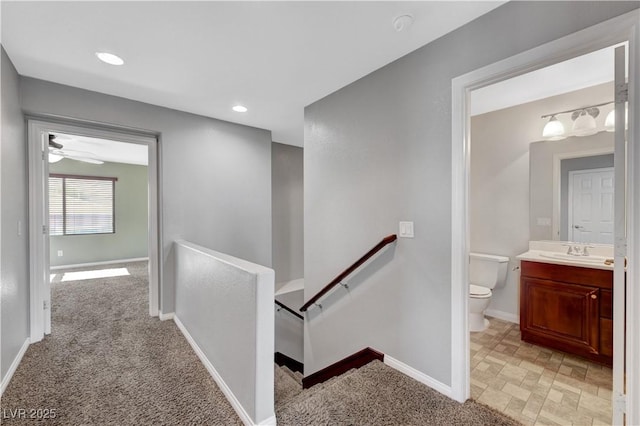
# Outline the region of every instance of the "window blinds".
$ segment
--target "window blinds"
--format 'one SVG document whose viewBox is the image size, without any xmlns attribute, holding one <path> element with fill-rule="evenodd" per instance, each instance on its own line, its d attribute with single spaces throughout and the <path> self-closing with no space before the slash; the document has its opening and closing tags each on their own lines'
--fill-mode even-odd
<svg viewBox="0 0 640 426">
<path fill-rule="evenodd" d="M 114 204 L 115 178 L 70 176 L 71 175 L 51 175 L 49 181 L 50 235 L 80 235 L 114 233 L 115 229 Z"/>
</svg>

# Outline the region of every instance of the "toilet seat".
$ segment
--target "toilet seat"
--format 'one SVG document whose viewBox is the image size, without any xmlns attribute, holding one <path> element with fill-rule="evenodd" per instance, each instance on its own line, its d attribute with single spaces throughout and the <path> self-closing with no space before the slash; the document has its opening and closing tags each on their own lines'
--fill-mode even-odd
<svg viewBox="0 0 640 426">
<path fill-rule="evenodd" d="M 485 287 L 472 284 L 470 284 L 469 289 L 470 293 L 470 297 L 475 298 L 490 298 L 492 294 L 492 293 L 490 289 Z"/>
</svg>

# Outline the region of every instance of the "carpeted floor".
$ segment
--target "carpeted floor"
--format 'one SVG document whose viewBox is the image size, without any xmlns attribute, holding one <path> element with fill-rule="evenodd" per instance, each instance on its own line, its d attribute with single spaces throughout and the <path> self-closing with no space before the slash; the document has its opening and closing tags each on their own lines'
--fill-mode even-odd
<svg viewBox="0 0 640 426">
<path fill-rule="evenodd" d="M 288 370 L 276 371 L 276 417 L 279 425 L 411 425 L 422 426 L 431 425 L 516 426 L 518 422 L 492 409 L 472 401 L 460 404 L 378 361 L 374 361 L 357 370 L 352 370 L 337 378 L 303 391 L 295 374 Z"/>
<path fill-rule="evenodd" d="M 172 321 L 161 321 L 148 315 L 146 262 L 113 266 L 108 268 L 127 268 L 131 276 L 64 282 L 60 282 L 61 273 L 57 275 L 52 286 L 52 334 L 42 341 L 30 346 L 2 398 L 2 423 L 31 424 L 29 419 L 11 419 L 11 410 L 26 409 L 27 416 L 37 409 L 54 410 L 56 418 L 32 423 L 70 425 L 182 425 L 187 424 L 210 425 L 225 425 L 242 424 L 233 409 Z"/>
<path fill-rule="evenodd" d="M 52 334 L 29 348 L 2 398 L 2 423 L 69 425 L 240 425 L 240 420 L 173 322 L 162 322 L 148 315 L 146 262 L 108 267 L 127 269 L 129 276 L 61 282 L 62 273 L 57 274 L 52 285 Z M 279 367 L 275 368 L 277 424 L 287 426 L 322 425 L 518 425 L 515 421 L 474 402 L 460 404 L 377 361 L 303 391 L 301 385 L 301 375 Z M 55 417 L 44 420 L 14 418 L 23 408 L 25 415 L 55 413 Z"/>
</svg>

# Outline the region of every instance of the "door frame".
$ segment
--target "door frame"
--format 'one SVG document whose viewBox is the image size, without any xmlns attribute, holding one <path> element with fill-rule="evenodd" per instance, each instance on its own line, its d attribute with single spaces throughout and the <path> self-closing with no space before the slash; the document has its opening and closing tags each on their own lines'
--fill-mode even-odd
<svg viewBox="0 0 640 426">
<path fill-rule="evenodd" d="M 158 316 L 162 293 L 161 244 L 162 229 L 160 220 L 159 151 L 158 135 L 145 132 L 71 120 L 36 116 L 27 116 L 28 141 L 29 189 L 30 293 L 30 342 L 34 343 L 43 339 L 44 335 L 50 333 L 50 284 L 48 218 L 48 159 L 48 133 L 58 132 L 144 145 L 148 146 L 148 240 L 149 274 L 149 315 Z"/>
<path fill-rule="evenodd" d="M 626 297 L 626 351 L 625 342 L 615 341 L 614 350 L 622 351 L 626 356 L 626 395 L 613 395 L 614 419 L 622 419 L 625 411 L 627 424 L 640 424 L 640 338 L 640 309 L 640 289 L 635 288 L 640 284 L 640 185 L 636 183 L 640 169 L 640 126 L 637 109 L 640 105 L 640 91 L 637 86 L 640 82 L 640 11 L 635 10 L 622 15 L 452 79 L 452 172 L 451 277 L 452 281 L 451 300 L 451 348 L 452 356 L 451 379 L 451 396 L 458 401 L 463 402 L 470 397 L 470 347 L 468 321 L 468 257 L 470 249 L 469 234 L 469 200 L 470 132 L 469 99 L 471 91 L 507 79 L 600 49 L 627 42 L 629 46 L 629 118 L 636 118 L 630 121 L 628 129 L 627 207 L 628 229 L 627 253 L 628 259 Z M 625 368 L 619 363 L 614 362 L 614 369 Z"/>
<path fill-rule="evenodd" d="M 573 192 L 572 177 L 578 174 L 583 174 L 591 172 L 598 172 L 609 171 L 613 174 L 615 171 L 615 167 L 607 167 L 603 168 L 590 169 L 578 170 L 573 170 L 569 171 L 568 176 L 568 191 L 567 195 L 568 203 L 568 224 L 567 222 L 568 230 L 567 237 L 572 233 L 572 229 L 573 203 Z M 569 239 L 569 241 L 577 241 L 575 240 Z M 590 241 L 590 243 L 594 243 L 594 241 Z M 613 241 L 611 244 L 613 245 Z"/>
</svg>

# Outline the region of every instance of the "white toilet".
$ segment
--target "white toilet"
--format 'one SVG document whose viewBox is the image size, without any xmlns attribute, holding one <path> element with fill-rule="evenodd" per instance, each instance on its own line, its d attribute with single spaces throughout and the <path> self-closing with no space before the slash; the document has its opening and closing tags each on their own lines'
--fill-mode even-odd
<svg viewBox="0 0 640 426">
<path fill-rule="evenodd" d="M 469 290 L 469 324 L 471 332 L 478 332 L 483 331 L 489 326 L 489 321 L 484 317 L 484 313 L 490 304 L 493 288 L 503 286 L 506 280 L 509 258 L 504 256 L 476 253 L 470 253 L 469 276 L 470 281 Z"/>
</svg>

